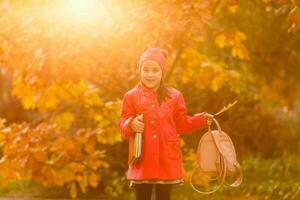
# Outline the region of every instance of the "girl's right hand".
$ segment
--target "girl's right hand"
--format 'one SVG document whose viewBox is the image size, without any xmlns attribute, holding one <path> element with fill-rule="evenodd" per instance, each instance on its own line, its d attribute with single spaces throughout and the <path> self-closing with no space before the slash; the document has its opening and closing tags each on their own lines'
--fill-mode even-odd
<svg viewBox="0 0 300 200">
<path fill-rule="evenodd" d="M 141 115 L 137 115 L 132 121 L 130 126 L 133 131 L 137 133 L 141 133 L 144 132 L 144 127 L 143 118 L 143 114 L 139 114 Z"/>
<path fill-rule="evenodd" d="M 205 113 L 204 118 L 205 116 L 206 124 L 209 126 L 211 126 L 213 121 L 214 116 L 208 113 Z"/>
</svg>

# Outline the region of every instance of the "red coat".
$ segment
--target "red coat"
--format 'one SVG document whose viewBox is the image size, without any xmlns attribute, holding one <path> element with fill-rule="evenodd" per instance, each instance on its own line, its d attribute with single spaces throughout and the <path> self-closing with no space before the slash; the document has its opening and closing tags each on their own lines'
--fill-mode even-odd
<svg viewBox="0 0 300 200">
<path fill-rule="evenodd" d="M 199 129 L 207 127 L 204 117 L 204 113 L 199 113 L 192 116 L 188 116 L 183 96 L 179 91 L 173 88 L 168 88 L 170 98 L 168 98 L 159 105 L 156 92 L 153 91 L 141 85 L 129 91 L 124 95 L 121 116 L 119 123 L 119 126 L 124 138 L 128 139 L 136 134 L 130 129 L 130 124 L 133 118 L 138 114 L 144 114 L 143 123 L 144 121 L 144 130 L 142 144 L 142 158 L 134 165 L 129 167 L 127 178 L 131 180 L 148 180 L 152 179 L 163 180 L 173 180 L 182 179 L 184 174 L 180 144 L 178 134 L 191 133 Z"/>
</svg>

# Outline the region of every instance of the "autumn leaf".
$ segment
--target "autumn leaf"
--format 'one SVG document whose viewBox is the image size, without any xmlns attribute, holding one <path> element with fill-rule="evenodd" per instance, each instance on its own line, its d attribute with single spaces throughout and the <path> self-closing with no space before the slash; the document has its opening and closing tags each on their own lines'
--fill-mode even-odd
<svg viewBox="0 0 300 200">
<path fill-rule="evenodd" d="M 240 44 L 235 46 L 232 49 L 232 56 L 238 58 L 242 60 L 249 60 L 249 56 L 248 51 L 244 45 Z"/>
<path fill-rule="evenodd" d="M 234 41 L 237 45 L 238 44 L 246 40 L 247 38 L 245 34 L 245 33 L 238 31 L 234 33 Z"/>
<path fill-rule="evenodd" d="M 89 182 L 89 185 L 95 188 L 95 187 L 99 186 L 98 185 L 99 180 L 100 180 L 98 175 L 94 173 L 91 173 L 89 176 L 89 180 L 88 178 Z"/>
<path fill-rule="evenodd" d="M 262 0 L 262 3 L 266 4 L 271 2 L 273 0 Z"/>
<path fill-rule="evenodd" d="M 211 80 L 211 86 L 210 84 L 212 91 L 217 91 L 223 86 L 224 86 L 227 80 L 227 78 L 224 73 L 221 73 L 217 75 Z"/>
<path fill-rule="evenodd" d="M 84 148 L 86 152 L 90 154 L 94 152 L 95 151 L 96 139 L 95 140 L 93 139 L 89 139 L 91 140 L 87 140 L 89 141 L 85 143 Z"/>
<path fill-rule="evenodd" d="M 30 109 L 34 109 L 36 106 L 36 98 L 35 94 L 36 90 L 36 85 L 24 82 L 20 81 L 14 81 L 13 84 L 13 89 L 11 93 L 14 97 L 15 96 L 20 99 L 23 105 L 24 109 L 28 110 Z"/>
<path fill-rule="evenodd" d="M 237 12 L 238 6 L 238 0 L 229 0 L 227 3 L 226 1 L 227 5 L 225 7 L 226 11 L 227 11 L 231 14 L 235 14 Z"/>
<path fill-rule="evenodd" d="M 76 198 L 77 197 L 77 193 L 76 184 L 75 182 L 72 182 L 70 188 L 70 194 L 72 198 Z"/>
<path fill-rule="evenodd" d="M 92 165 L 95 170 L 99 168 L 99 167 L 108 168 L 109 168 L 110 164 L 109 166 L 109 163 L 106 162 L 101 160 L 99 160 L 93 163 L 92 164 Z"/>
<path fill-rule="evenodd" d="M 5 127 L 6 119 L 0 118 L 0 129 L 4 128 Z"/>
<path fill-rule="evenodd" d="M 186 172 L 184 177 L 185 181 L 190 182 L 190 180 L 193 184 L 194 185 L 208 187 L 211 179 L 211 177 L 203 172 L 198 168 L 191 170 Z"/>
<path fill-rule="evenodd" d="M 58 97 L 57 92 L 58 94 L 58 89 L 56 84 L 54 84 L 49 87 L 44 89 L 41 93 L 40 96 L 41 96 L 39 100 L 39 104 L 38 105 L 41 111 L 45 111 L 56 108 L 60 100 Z"/>
<path fill-rule="evenodd" d="M 237 12 L 238 6 L 239 5 L 232 5 L 227 7 L 229 8 L 228 9 L 231 14 L 235 14 Z"/>
<path fill-rule="evenodd" d="M 54 121 L 57 123 L 60 128 L 67 129 L 71 126 L 75 119 L 74 115 L 72 114 L 74 113 L 69 112 L 65 112 L 61 114 L 60 114 L 57 116 L 56 116 Z"/>
<path fill-rule="evenodd" d="M 45 151 L 35 151 L 37 152 L 33 152 L 33 155 L 36 160 L 42 162 L 46 162 L 48 160 L 47 155 Z"/>
<path fill-rule="evenodd" d="M 86 193 L 86 187 L 88 187 L 88 173 L 86 170 L 83 174 L 83 178 L 82 179 L 79 183 L 81 190 L 83 193 Z"/>
<path fill-rule="evenodd" d="M 85 193 L 86 193 L 87 189 L 86 191 L 86 187 L 83 182 L 84 181 L 79 181 L 79 185 L 82 192 Z"/>
<path fill-rule="evenodd" d="M 221 34 L 219 35 L 215 38 L 215 42 L 219 48 L 225 48 L 223 47 L 227 46 L 226 38 L 225 35 Z"/>
<path fill-rule="evenodd" d="M 222 113 L 228 110 L 232 107 L 237 103 L 237 101 L 236 99 L 233 103 L 229 103 L 228 105 L 223 107 L 220 111 L 214 114 L 214 116 L 217 116 Z"/>
<path fill-rule="evenodd" d="M 197 160 L 197 156 L 193 149 L 189 149 L 188 154 L 189 155 L 185 156 L 185 161 L 190 161 L 195 162 Z"/>
<path fill-rule="evenodd" d="M 193 179 L 192 179 L 195 184 L 205 187 L 208 187 L 210 183 L 211 179 L 210 175 L 206 174 L 199 169 L 194 173 Z"/>
<path fill-rule="evenodd" d="M 65 181 L 64 175 L 60 172 L 55 172 L 54 177 L 53 179 L 56 185 L 62 187 L 64 185 Z"/>
<path fill-rule="evenodd" d="M 248 51 L 246 47 L 243 43 L 247 38 L 245 34 L 246 33 L 244 33 L 240 31 L 237 31 L 233 32 L 229 32 L 227 33 L 223 32 L 218 34 L 215 38 L 215 43 L 219 48 L 230 47 L 232 48 L 231 51 L 232 56 L 236 58 L 238 58 L 242 60 L 247 60 L 249 59 L 249 55 Z"/>
<path fill-rule="evenodd" d="M 35 107 L 35 102 L 34 97 L 28 96 L 30 97 L 23 98 L 23 101 L 22 101 L 24 109 L 28 110 L 30 109 L 34 109 Z"/>
</svg>

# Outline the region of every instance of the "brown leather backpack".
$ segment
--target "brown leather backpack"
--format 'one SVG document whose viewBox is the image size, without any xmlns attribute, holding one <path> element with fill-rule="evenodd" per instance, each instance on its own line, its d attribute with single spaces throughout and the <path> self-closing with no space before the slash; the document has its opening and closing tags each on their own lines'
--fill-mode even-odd
<svg viewBox="0 0 300 200">
<path fill-rule="evenodd" d="M 234 146 L 231 139 L 226 133 L 222 131 L 220 125 L 214 117 L 213 120 L 216 125 L 218 130 L 211 130 L 210 126 L 208 127 L 208 131 L 202 136 L 198 145 L 197 152 L 197 162 L 195 167 L 190 178 L 190 184 L 193 189 L 198 192 L 202 194 L 210 194 L 220 189 L 225 182 L 226 177 L 237 177 L 235 181 L 228 186 L 234 187 L 238 187 L 241 183 L 243 178 L 242 173 L 241 167 L 236 159 L 236 154 Z M 195 173 L 197 171 L 200 170 L 200 173 L 208 179 L 213 180 L 219 180 L 219 184 L 210 191 L 201 191 L 195 187 L 192 180 Z"/>
</svg>

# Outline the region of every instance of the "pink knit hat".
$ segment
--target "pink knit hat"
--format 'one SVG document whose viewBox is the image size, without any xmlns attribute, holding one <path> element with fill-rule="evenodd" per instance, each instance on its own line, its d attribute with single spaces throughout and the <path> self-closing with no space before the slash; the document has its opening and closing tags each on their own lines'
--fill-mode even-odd
<svg viewBox="0 0 300 200">
<path fill-rule="evenodd" d="M 151 60 L 157 62 L 160 66 L 164 75 L 166 72 L 166 68 L 165 61 L 168 53 L 166 49 L 158 48 L 160 47 L 156 47 L 154 48 L 150 48 L 144 52 L 143 53 L 140 58 L 139 66 L 141 70 L 141 67 L 144 61 L 149 60 Z"/>
</svg>

